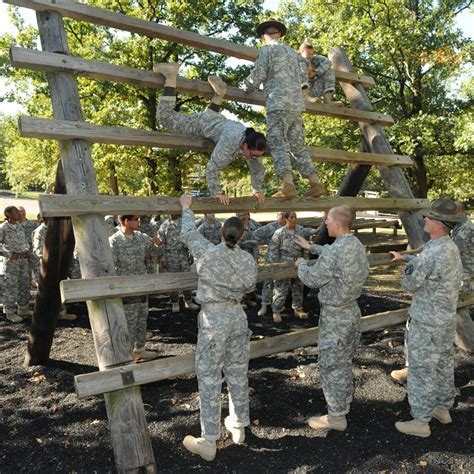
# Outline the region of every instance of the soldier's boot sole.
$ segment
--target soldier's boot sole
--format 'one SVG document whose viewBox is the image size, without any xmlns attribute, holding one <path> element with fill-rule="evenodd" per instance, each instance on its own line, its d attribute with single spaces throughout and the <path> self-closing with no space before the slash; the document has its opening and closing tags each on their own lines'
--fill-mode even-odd
<svg viewBox="0 0 474 474">
<path fill-rule="evenodd" d="M 414 420 L 403 422 L 396 422 L 395 425 L 396 429 L 401 433 L 420 437 L 429 437 L 431 434 L 430 427 L 428 422 L 420 421 L 422 420 L 412 419 Z"/>
<path fill-rule="evenodd" d="M 162 74 L 165 78 L 165 87 L 176 87 L 177 76 L 181 64 L 174 62 L 170 62 L 168 63 L 157 63 L 153 64 L 153 74 Z"/>
<path fill-rule="evenodd" d="M 215 94 L 214 98 L 224 98 L 225 95 L 227 91 L 227 84 L 218 76 L 209 76 L 207 80 L 213 90 Z"/>
<path fill-rule="evenodd" d="M 184 447 L 190 452 L 198 455 L 203 459 L 207 461 L 214 461 L 216 454 L 216 445 L 215 441 L 210 441 L 203 438 L 197 438 L 189 435 L 184 438 L 183 443 Z"/>
</svg>

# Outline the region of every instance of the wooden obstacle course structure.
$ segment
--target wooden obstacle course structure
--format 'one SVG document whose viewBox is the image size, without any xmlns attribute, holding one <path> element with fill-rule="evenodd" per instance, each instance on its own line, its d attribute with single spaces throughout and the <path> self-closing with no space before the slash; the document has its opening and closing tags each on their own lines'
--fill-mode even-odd
<svg viewBox="0 0 474 474">
<path fill-rule="evenodd" d="M 90 143 L 114 143 L 138 146 L 181 147 L 198 151 L 209 151 L 213 145 L 205 140 L 182 141 L 182 137 L 121 127 L 98 126 L 84 122 L 75 76 L 80 75 L 96 79 L 105 79 L 161 89 L 163 81 L 150 72 L 70 57 L 62 16 L 168 40 L 253 61 L 258 53 L 256 49 L 175 29 L 105 10 L 67 1 L 43 0 L 6 0 L 12 4 L 36 10 L 43 52 L 14 47 L 11 52 L 12 65 L 46 71 L 53 104 L 54 120 L 23 117 L 20 121 L 20 130 L 23 136 L 59 140 L 67 192 L 66 196 L 45 195 L 39 199 L 44 216 L 72 216 L 83 280 L 68 290 L 67 281 L 62 286 L 65 297 L 85 299 L 87 303 L 100 372 L 88 374 L 77 382 L 76 387 L 83 387 L 92 378 L 99 381 L 99 388 L 92 393 L 104 393 L 116 463 L 118 472 L 136 471 L 141 468 L 151 472 L 157 470 L 146 423 L 139 384 L 179 375 L 179 370 L 192 371 L 194 354 L 185 355 L 186 365 L 155 361 L 132 366 L 127 328 L 121 298 L 128 293 L 115 272 L 102 215 L 118 213 L 148 214 L 152 211 L 172 212 L 180 210 L 177 199 L 164 197 L 142 198 L 99 196 L 90 150 Z M 335 204 L 349 203 L 357 209 L 402 210 L 400 216 L 412 245 L 417 246 L 424 242 L 417 211 L 428 206 L 428 201 L 414 199 L 399 167 L 412 165 L 410 158 L 393 154 L 381 126 L 393 125 L 392 117 L 373 111 L 363 88 L 375 85 L 371 77 L 354 73 L 343 51 L 335 47 L 331 57 L 336 68 L 336 75 L 351 106 L 341 108 L 330 105 L 308 103 L 306 112 L 358 122 L 365 138 L 364 151 L 354 152 L 316 148 L 310 149 L 314 160 L 350 163 L 356 171 L 348 177 L 350 182 L 358 172 L 362 180 L 370 165 L 378 166 L 390 195 L 390 199 L 328 198 L 268 199 L 263 205 L 250 198 L 233 199 L 230 206 L 224 207 L 213 199 L 196 199 L 193 208 L 200 211 L 231 212 L 242 210 L 259 212 L 291 207 L 295 210 L 327 210 Z M 252 358 L 314 343 L 318 328 L 277 339 L 270 338 L 252 344 Z M 210 87 L 205 82 L 179 78 L 177 89 L 206 97 L 211 95 Z M 143 280 L 135 277 L 132 281 L 143 285 L 141 294 L 166 290 L 165 274 Z M 237 88 L 229 87 L 227 98 L 253 104 L 263 104 L 262 93 L 245 94 Z M 295 268 L 264 268 L 259 276 L 294 275 Z M 384 325 L 391 324 L 387 320 L 401 322 L 407 314 L 402 310 L 389 318 L 376 315 L 368 317 Z M 91 287 L 105 280 L 104 292 L 95 297 Z M 194 274 L 187 283 L 180 275 L 178 283 L 182 288 L 196 283 Z M 152 371 L 156 363 L 155 378 L 140 379 L 142 371 Z M 386 265 L 387 256 L 377 258 Z M 157 374 L 160 364 L 167 369 Z M 112 386 L 107 384 L 111 373 L 113 381 Z M 122 382 L 116 385 L 116 373 Z M 380 327 L 372 322 L 370 328 Z"/>
</svg>

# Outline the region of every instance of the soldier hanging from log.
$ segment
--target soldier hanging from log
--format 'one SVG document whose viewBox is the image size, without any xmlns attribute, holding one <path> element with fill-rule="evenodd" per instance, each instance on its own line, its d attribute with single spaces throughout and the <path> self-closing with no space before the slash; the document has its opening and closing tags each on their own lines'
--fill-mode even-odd
<svg viewBox="0 0 474 474">
<path fill-rule="evenodd" d="M 162 74 L 165 78 L 164 93 L 160 100 L 158 107 L 158 119 L 162 126 L 166 127 L 177 133 L 210 139 L 216 144 L 206 168 L 206 176 L 209 192 L 224 204 L 229 204 L 229 198 L 222 189 L 220 181 L 220 173 L 236 156 L 241 155 L 246 159 L 250 170 L 253 195 L 260 203 L 264 203 L 264 195 L 262 191 L 262 185 L 265 174 L 260 158 L 266 151 L 266 143 L 265 136 L 251 128 L 246 128 L 243 124 L 225 118 L 219 111 L 225 95 L 227 87 L 221 78 L 214 76 L 209 76 L 208 81 L 215 93 L 209 106 L 204 112 L 190 115 L 185 115 L 174 110 L 176 103 L 176 83 L 178 71 L 180 65 L 176 63 L 160 63 L 153 66 L 154 73 Z"/>
</svg>

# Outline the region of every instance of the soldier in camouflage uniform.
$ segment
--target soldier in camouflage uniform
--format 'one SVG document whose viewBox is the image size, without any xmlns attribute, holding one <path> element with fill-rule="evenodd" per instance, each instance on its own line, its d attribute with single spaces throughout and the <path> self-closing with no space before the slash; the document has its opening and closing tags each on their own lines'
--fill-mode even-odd
<svg viewBox="0 0 474 474">
<path fill-rule="evenodd" d="M 277 212 L 277 220 L 258 228 L 254 232 L 254 237 L 259 245 L 266 245 L 267 249 L 265 255 L 265 262 L 269 264 L 268 257 L 269 244 L 276 230 L 282 227 L 286 224 L 285 212 Z M 261 308 L 258 313 L 259 316 L 264 316 L 267 312 L 267 308 L 272 302 L 274 285 L 271 279 L 263 282 L 261 300 Z"/>
<path fill-rule="evenodd" d="M 331 209 L 328 214 L 326 220 L 329 235 L 336 238 L 332 245 L 311 245 L 303 239 L 296 239 L 298 243 L 313 254 L 320 255 L 315 265 L 310 266 L 302 259 L 297 259 L 298 275 L 302 282 L 310 288 L 320 288 L 318 297 L 321 308 L 319 323 L 319 339 L 318 344 L 320 373 L 323 391 L 328 408 L 328 415 L 310 418 L 309 425 L 314 429 L 334 429 L 343 432 L 347 427 L 346 415 L 349 411 L 352 398 L 352 360 L 360 339 L 360 310 L 356 299 L 361 295 L 362 287 L 368 276 L 368 261 L 365 248 L 349 230 L 356 215 L 348 206 L 339 206 Z"/>
<path fill-rule="evenodd" d="M 211 213 L 205 213 L 204 216 L 204 221 L 200 225 L 196 224 L 197 230 L 208 240 L 213 244 L 218 245 L 221 241 L 221 231 L 222 225 L 220 221 L 216 220 L 215 214 Z"/>
<path fill-rule="evenodd" d="M 342 106 L 342 102 L 333 102 L 332 97 L 335 91 L 335 73 L 332 67 L 331 61 L 326 57 L 314 54 L 314 49 L 312 45 L 305 41 L 299 46 L 299 52 L 304 59 L 306 60 L 308 69 L 309 87 L 307 90 L 310 102 L 320 102 L 322 95 L 324 99 L 324 103 Z"/>
<path fill-rule="evenodd" d="M 106 222 L 107 232 L 109 237 L 116 233 L 118 229 L 117 228 L 114 216 L 112 215 L 108 215 L 104 217 L 105 224 Z"/>
<path fill-rule="evenodd" d="M 243 443 L 245 439 L 245 427 L 249 425 L 248 370 L 251 332 L 248 328 L 247 317 L 238 301 L 255 286 L 257 273 L 256 263 L 252 257 L 236 245 L 243 232 L 242 221 L 233 216 L 224 223 L 222 231 L 223 242 L 216 246 L 208 241 L 195 229 L 193 212 L 190 208 L 192 201 L 191 196 L 182 196 L 183 218 L 181 235 L 183 240 L 197 259 L 198 284 L 197 299 L 202 306 L 198 318 L 198 336 L 195 365 L 199 388 L 201 419 L 201 437 L 186 436 L 183 442 L 185 448 L 209 461 L 214 459 L 216 452 L 216 441 L 220 436 L 221 394 L 222 372 L 226 381 L 229 394 L 229 415 L 224 422 L 226 428 L 231 434 L 234 443 Z"/>
<path fill-rule="evenodd" d="M 187 115 L 175 111 L 176 101 L 176 83 L 179 64 L 175 63 L 162 63 L 154 65 L 154 72 L 162 74 L 165 78 L 164 94 L 161 98 L 158 107 L 158 119 L 161 125 L 177 133 L 209 139 L 216 144 L 206 168 L 207 184 L 211 195 L 215 196 L 224 204 L 229 204 L 229 198 L 222 189 L 220 181 L 220 172 L 229 165 L 235 156 L 242 156 L 247 162 L 251 175 L 251 180 L 253 195 L 260 203 L 264 203 L 264 195 L 262 191 L 262 185 L 265 174 L 260 157 L 266 152 L 266 141 L 264 135 L 257 132 L 252 128 L 246 128 L 243 124 L 225 118 L 219 111 L 226 92 L 226 84 L 219 77 L 211 76 L 208 81 L 215 93 L 211 103 L 207 109 L 202 113 Z"/>
<path fill-rule="evenodd" d="M 140 222 L 139 231 L 147 235 L 152 239 L 156 237 L 158 232 L 159 226 L 151 222 L 151 216 L 141 215 L 140 218 Z M 157 263 L 158 265 L 157 257 L 154 255 L 149 253 L 147 256 L 147 262 L 146 262 L 148 274 L 157 274 Z"/>
<path fill-rule="evenodd" d="M 32 235 L 34 230 L 38 227 L 38 223 L 36 221 L 28 220 L 26 216 L 26 211 L 24 207 L 20 206 L 18 208 L 21 216 L 20 223 L 23 226 L 28 243 L 30 252 L 29 260 L 28 261 L 29 271 L 30 285 L 34 284 L 32 283 L 32 276 L 36 276 L 39 271 L 39 261 L 35 254 L 32 251 Z"/>
<path fill-rule="evenodd" d="M 297 225 L 297 214 L 293 211 L 284 213 L 286 225 L 280 229 L 276 230 L 270 242 L 267 254 L 269 263 L 273 263 L 289 261 L 293 261 L 297 258 L 305 256 L 305 252 L 295 241 L 296 236 L 308 237 L 318 232 L 314 229 Z M 272 306 L 273 314 L 273 319 L 275 323 L 281 323 L 282 319 L 281 314 L 285 307 L 285 303 L 288 292 L 291 285 L 292 297 L 292 306 L 294 310 L 294 314 L 297 318 L 304 319 L 308 319 L 308 314 L 303 311 L 303 284 L 299 278 L 291 278 L 293 279 L 275 280 Z"/>
<path fill-rule="evenodd" d="M 156 237 L 152 239 L 147 235 L 138 230 L 139 224 L 139 216 L 127 215 L 119 216 L 120 230 L 113 234 L 109 239 L 117 275 L 138 275 L 147 274 L 146 259 L 148 254 L 160 255 L 163 250 L 160 239 Z M 145 349 L 145 335 L 149 310 L 148 297 L 146 295 L 123 298 L 123 305 L 133 350 L 133 360 L 152 359 L 156 357 L 156 353 Z"/>
<path fill-rule="evenodd" d="M 295 197 L 296 193 L 292 175 L 292 163 L 296 166 L 299 173 L 310 181 L 310 187 L 309 196 L 317 197 L 328 194 L 327 189 L 319 181 L 309 153 L 305 146 L 302 113 L 305 109 L 302 87 L 308 87 L 307 67 L 305 61 L 290 47 L 279 42 L 280 38 L 286 33 L 286 26 L 279 22 L 272 20 L 257 25 L 257 33 L 266 44 L 261 48 L 252 71 L 245 82 L 244 89 L 247 93 L 255 92 L 263 83 L 263 91 L 266 97 L 267 139 L 277 176 L 283 181 L 283 188 L 275 196 Z"/>
<path fill-rule="evenodd" d="M 403 433 L 427 438 L 431 434 L 429 422 L 433 416 L 443 424 L 451 423 L 450 409 L 454 402 L 455 391 L 454 382 L 454 352 L 453 347 L 457 301 L 462 279 L 462 265 L 458 249 L 455 244 L 449 237 L 449 231 L 463 218 L 457 214 L 456 205 L 451 199 L 439 199 L 432 202 L 430 210 L 425 215 L 424 230 L 431 238 L 418 256 L 402 255 L 397 252 L 391 252 L 394 261 L 404 260 L 408 262 L 403 274 L 402 287 L 413 294 L 405 336 L 409 367 L 407 389 L 413 420 L 405 422 L 396 422 L 395 427 Z"/>
<path fill-rule="evenodd" d="M 4 276 L 4 283 L 3 288 L 4 292 L 3 311 L 7 320 L 17 323 L 23 320 L 23 316 L 27 317 L 32 315 L 29 306 L 30 289 L 29 268 L 30 246 L 23 227 L 20 222 L 21 214 L 17 207 L 9 206 L 5 208 L 4 213 L 7 220 L 0 226 L 0 254 L 5 257 Z"/>
<path fill-rule="evenodd" d="M 160 259 L 160 267 L 165 272 L 190 272 L 190 266 L 193 262 L 193 257 L 191 256 L 187 247 L 181 238 L 181 216 L 170 214 L 170 218 L 163 222 L 158 231 L 158 236 L 164 247 L 164 251 Z M 192 292 L 188 290 L 183 291 L 185 302 L 185 307 L 188 309 L 196 310 L 200 307 L 192 302 Z M 172 312 L 179 313 L 179 293 L 171 293 Z"/>
</svg>

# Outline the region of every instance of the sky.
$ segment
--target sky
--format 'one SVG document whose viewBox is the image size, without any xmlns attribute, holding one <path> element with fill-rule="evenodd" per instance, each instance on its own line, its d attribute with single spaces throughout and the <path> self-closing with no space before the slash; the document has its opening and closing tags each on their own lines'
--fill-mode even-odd
<svg viewBox="0 0 474 474">
<path fill-rule="evenodd" d="M 474 14 L 466 10 L 457 16 L 457 25 L 464 33 L 464 34 L 474 40 Z M 14 35 L 17 33 L 16 29 L 9 20 L 7 11 L 8 5 L 0 1 L 0 35 L 7 33 Z M 17 104 L 14 103 L 0 102 L 0 113 L 7 115 L 14 115 L 19 112 L 21 112 L 21 107 Z M 31 24 L 36 25 L 36 19 L 35 12 L 32 10 L 24 8 L 22 12 L 26 22 Z M 275 11 L 278 7 L 280 0 L 264 0 L 264 8 L 266 9 Z M 0 77 L 0 90 L 6 87 L 6 81 Z"/>
</svg>

